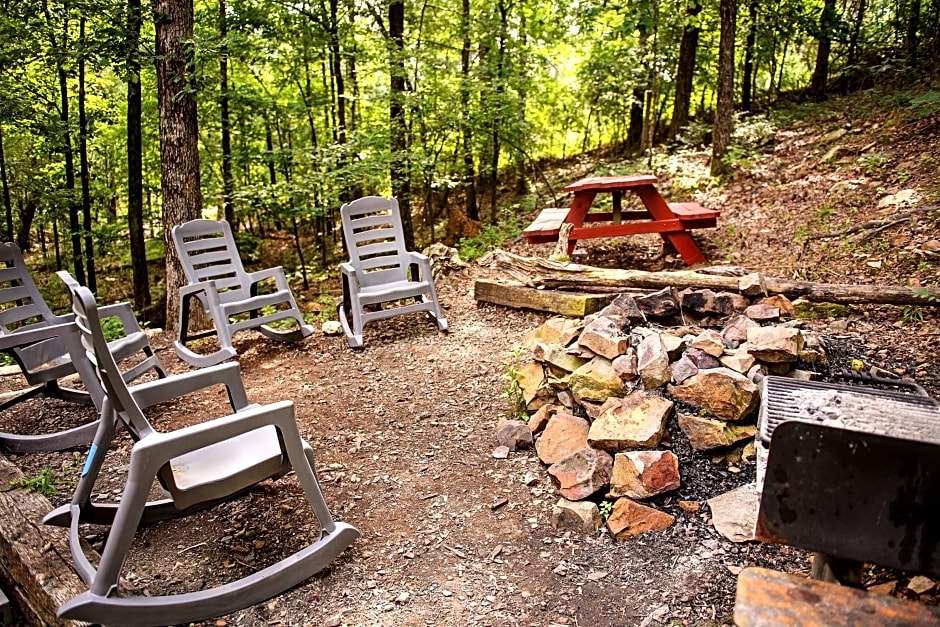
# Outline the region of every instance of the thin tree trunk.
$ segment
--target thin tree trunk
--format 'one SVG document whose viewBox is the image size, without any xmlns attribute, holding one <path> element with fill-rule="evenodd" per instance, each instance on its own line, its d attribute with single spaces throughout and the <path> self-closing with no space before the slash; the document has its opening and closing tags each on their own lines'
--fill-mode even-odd
<svg viewBox="0 0 940 627">
<path fill-rule="evenodd" d="M 410 250 L 415 247 L 414 231 L 411 216 L 411 177 L 408 150 L 408 139 L 404 103 L 406 87 L 405 83 L 404 46 L 404 27 L 405 7 L 404 0 L 391 0 L 388 7 L 389 30 L 390 102 L 389 117 L 391 141 L 391 153 L 390 176 L 393 196 L 398 200 L 401 216 L 406 248 Z"/>
<path fill-rule="evenodd" d="M 2 182 L 2 189 L 5 219 L 5 237 L 7 241 L 13 241 L 14 236 L 13 213 L 6 168 L 5 157 L 5 153 L 3 145 L 2 123 L 0 123 L 0 182 Z"/>
<path fill-rule="evenodd" d="M 140 0 L 128 0 L 127 31 L 127 56 L 126 60 L 127 80 L 127 153 L 128 218 L 129 241 L 133 273 L 133 293 L 135 309 L 140 312 L 151 304 L 151 299 L 144 232 L 144 217 L 142 159 L 142 131 L 141 127 L 142 95 L 140 77 L 140 34 L 142 22 L 141 5 Z"/>
<path fill-rule="evenodd" d="M 65 183 L 69 218 L 70 236 L 72 247 L 72 262 L 74 278 L 82 284 L 86 284 L 82 254 L 81 226 L 79 219 L 80 208 L 75 193 L 74 153 L 71 138 L 67 73 L 64 64 L 65 52 L 55 37 L 52 16 L 49 11 L 47 1 L 43 0 L 43 7 L 49 30 L 50 43 L 55 57 L 60 96 L 59 118 L 61 129 L 65 167 Z M 69 7 L 66 2 L 64 9 L 62 47 L 68 39 Z"/>
<path fill-rule="evenodd" d="M 713 137 L 713 149 L 710 168 L 713 175 L 723 174 L 727 169 L 724 159 L 730 142 L 732 127 L 734 75 L 734 52 L 737 4 L 735 0 L 720 0 L 720 34 L 718 58 L 718 81 L 715 119 Z"/>
<path fill-rule="evenodd" d="M 337 117 L 336 140 L 339 145 L 339 156 L 337 166 L 340 171 L 346 168 L 347 160 L 347 128 L 345 83 L 342 71 L 342 63 L 339 33 L 338 6 L 338 0 L 330 0 L 329 41 L 332 77 L 336 88 L 335 100 Z M 345 182 L 339 191 L 339 200 L 346 203 L 351 199 L 349 184 Z"/>
<path fill-rule="evenodd" d="M 87 150 L 87 144 L 88 128 L 86 110 L 85 61 L 85 18 L 83 15 L 80 19 L 80 41 L 81 51 L 79 55 L 78 97 L 79 117 L 79 149 L 83 228 L 85 263 L 87 275 L 87 287 L 93 292 L 97 292 L 92 225 L 90 187 L 90 177 Z"/>
<path fill-rule="evenodd" d="M 161 160 L 161 186 L 166 257 L 166 327 L 174 331 L 178 328 L 179 288 L 187 282 L 171 239 L 172 227 L 190 220 L 200 218 L 202 214 L 202 203 L 199 165 L 197 109 L 194 95 L 196 88 L 188 69 L 194 65 L 192 44 L 194 20 L 192 0 L 155 0 L 153 7 L 156 30 L 156 64 Z"/>
<path fill-rule="evenodd" d="M 908 65 L 912 66 L 916 65 L 919 45 L 918 31 L 920 26 L 921 0 L 910 0 L 909 7 L 909 12 L 905 37 L 905 45 Z"/>
<path fill-rule="evenodd" d="M 471 88 L 470 81 L 470 52 L 471 48 L 470 27 L 470 0 L 462 0 L 461 24 L 462 34 L 461 61 L 461 90 L 460 94 L 463 161 L 463 173 L 465 193 L 465 206 L 464 211 L 467 217 L 472 220 L 478 220 L 479 216 L 476 197 L 474 158 L 473 153 L 473 140 L 471 124 L 470 97 Z"/>
<path fill-rule="evenodd" d="M 508 11 L 504 0 L 498 0 L 497 7 L 500 14 L 500 27 L 497 39 L 496 84 L 495 95 L 495 109 L 491 116 L 491 147 L 489 181 L 488 187 L 490 212 L 489 221 L 494 224 L 497 219 L 498 177 L 498 170 L 501 148 L 500 126 L 502 119 L 500 112 L 504 110 L 502 101 L 505 93 L 505 82 L 504 71 Z"/>
<path fill-rule="evenodd" d="M 697 25 L 697 16 L 702 12 L 702 5 L 698 2 L 694 2 L 687 10 L 686 19 L 680 44 L 673 111 L 669 132 L 669 140 L 674 141 L 681 129 L 688 124 L 691 98 L 694 82 L 695 66 L 700 30 Z"/>
<path fill-rule="evenodd" d="M 743 75 L 742 78 L 742 88 L 741 107 L 743 111 L 750 112 L 752 109 L 752 104 L 754 77 L 755 72 L 754 68 L 755 48 L 757 27 L 758 7 L 758 0 L 750 0 L 748 4 L 748 29 L 745 43 Z"/>
<path fill-rule="evenodd" d="M 234 202 L 234 181 L 232 169 L 231 124 L 229 108 L 230 99 L 228 79 L 227 5 L 226 0 L 219 0 L 220 66 L 220 92 L 219 97 L 221 132 L 221 166 L 223 193 L 223 211 L 224 219 L 231 225 L 233 230 L 237 230 Z"/>
<path fill-rule="evenodd" d="M 858 0 L 858 4 L 855 18 L 849 44 L 847 64 L 852 67 L 857 64 L 859 60 L 859 42 L 862 25 L 867 7 L 866 0 Z"/>
<path fill-rule="evenodd" d="M 826 0 L 820 18 L 818 44 L 815 65 L 810 84 L 810 92 L 817 101 L 825 98 L 829 71 L 829 60 L 831 49 L 831 39 L 836 17 L 836 0 Z"/>
</svg>

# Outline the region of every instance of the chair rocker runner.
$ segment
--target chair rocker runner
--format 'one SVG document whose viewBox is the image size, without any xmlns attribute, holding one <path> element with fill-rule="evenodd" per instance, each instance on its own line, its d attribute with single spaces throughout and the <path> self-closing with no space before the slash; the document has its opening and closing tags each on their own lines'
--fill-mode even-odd
<svg viewBox="0 0 940 627">
<path fill-rule="evenodd" d="M 173 345 L 179 358 L 194 366 L 201 367 L 217 364 L 236 355 L 231 339 L 237 332 L 246 329 L 256 329 L 268 338 L 286 342 L 298 341 L 312 334 L 314 328 L 304 323 L 282 268 L 278 267 L 251 273 L 246 272 L 240 259 L 229 222 L 198 219 L 173 227 L 172 233 L 173 240 L 189 284 L 180 289 L 179 338 Z M 215 329 L 189 335 L 189 313 L 193 298 L 198 299 L 208 317 L 213 321 Z M 187 347 L 188 342 L 217 334 L 220 350 L 207 355 L 200 354 Z M 267 294 L 257 294 L 258 283 L 271 279 L 275 281 L 277 291 Z M 282 331 L 269 326 L 273 321 L 295 320 L 296 328 Z M 260 313 L 263 308 L 276 307 L 274 313 Z"/>
<path fill-rule="evenodd" d="M 100 424 L 71 503 L 50 512 L 43 522 L 68 527 L 70 547 L 76 570 L 90 588 L 60 606 L 59 617 L 105 624 L 160 625 L 186 623 L 230 613 L 284 592 L 325 567 L 360 535 L 357 529 L 345 523 L 334 521 L 321 492 L 314 469 L 313 450 L 298 434 L 292 402 L 286 401 L 264 405 L 248 404 L 237 362 L 223 364 L 128 387 L 106 347 L 94 298 L 85 287 L 69 286 L 83 344 L 105 389 Z M 134 596 L 119 594 L 117 584 L 139 525 L 185 515 L 235 496 L 263 480 L 282 476 L 293 469 L 321 529 L 318 540 L 279 562 L 240 579 L 210 589 L 163 596 Z M 168 433 L 156 432 L 141 409 L 218 384 L 226 386 L 233 413 Z M 136 441 L 131 451 L 126 484 L 119 504 L 98 504 L 91 500 L 118 422 L 122 422 Z M 111 525 L 97 569 L 84 554 L 80 523 Z M 155 478 L 168 493 L 170 498 L 147 502 Z"/>
<path fill-rule="evenodd" d="M 20 402 L 39 395 L 99 407 L 103 393 L 81 348 L 78 330 L 72 315 L 56 316 L 43 299 L 25 264 L 21 251 L 14 243 L 1 243 L 0 248 L 0 330 L 0 348 L 13 358 L 30 388 L 0 404 L 0 412 Z M 101 317 L 118 317 L 123 325 L 125 336 L 110 343 L 109 347 L 118 362 L 133 358 L 135 365 L 124 374 L 130 381 L 153 369 L 160 378 L 166 375 L 140 327 L 128 303 L 120 303 L 100 309 Z M 16 453 L 26 453 L 61 450 L 89 444 L 97 428 L 95 421 L 80 426 L 49 434 L 28 434 L 0 433 L 0 448 Z M 85 386 L 85 391 L 60 385 L 59 379 L 79 373 Z"/>
<path fill-rule="evenodd" d="M 397 199 L 369 196 L 344 204 L 341 208 L 344 239 L 350 256 L 349 262 L 342 264 L 343 302 L 338 307 L 338 314 L 350 347 L 359 349 L 363 344 L 363 326 L 372 321 L 409 313 L 425 311 L 441 331 L 447 331 L 448 325 L 442 314 L 435 289 L 429 259 L 423 254 L 406 251 L 399 207 Z M 420 278 L 416 281 L 409 279 L 410 266 L 417 266 Z M 397 302 L 411 300 L 415 301 L 404 305 Z"/>
</svg>

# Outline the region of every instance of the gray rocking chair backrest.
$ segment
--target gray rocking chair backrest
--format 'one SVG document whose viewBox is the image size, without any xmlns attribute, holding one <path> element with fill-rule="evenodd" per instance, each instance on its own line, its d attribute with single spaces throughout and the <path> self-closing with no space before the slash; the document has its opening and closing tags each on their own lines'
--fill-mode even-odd
<svg viewBox="0 0 940 627">
<path fill-rule="evenodd" d="M 173 241 L 189 284 L 180 289 L 179 339 L 173 343 L 178 356 L 192 365 L 201 367 L 215 364 L 235 356 L 236 352 L 232 344 L 233 334 L 244 329 L 256 329 L 267 337 L 284 342 L 295 342 L 313 333 L 313 328 L 305 323 L 292 293 L 283 269 L 278 267 L 256 272 L 246 272 L 240 258 L 230 226 L 227 221 L 196 219 L 172 228 Z M 189 335 L 189 305 L 194 297 L 214 323 L 214 329 Z M 188 342 L 216 334 L 220 348 L 212 354 L 200 354 L 188 348 Z M 275 281 L 275 291 L 258 295 L 258 286 L 262 281 Z M 294 321 L 291 329 L 274 328 L 269 323 L 286 320 Z"/>
<path fill-rule="evenodd" d="M 396 199 L 369 196 L 344 204 L 341 208 L 343 234 L 350 258 L 348 262 L 341 265 L 343 285 L 343 303 L 338 306 L 339 318 L 351 347 L 358 348 L 363 344 L 363 326 L 371 321 L 414 312 L 426 312 L 443 332 L 448 328 L 438 302 L 429 260 L 424 254 L 406 250 L 399 204 Z M 412 280 L 409 276 L 412 267 L 417 268 L 417 280 Z"/>
<path fill-rule="evenodd" d="M 70 548 L 75 569 L 90 588 L 59 607 L 59 617 L 108 624 L 161 625 L 193 622 L 236 611 L 285 591 L 326 566 L 360 534 L 351 525 L 333 520 L 315 476 L 312 448 L 299 436 L 292 403 L 285 401 L 260 406 L 248 403 L 237 363 L 226 363 L 129 387 L 105 342 L 94 297 L 85 287 L 69 284 L 81 341 L 105 391 L 99 427 L 71 503 L 56 509 L 44 518 L 44 523 L 69 527 Z M 148 596 L 117 593 L 121 572 L 139 525 L 184 515 L 229 499 L 261 481 L 282 476 L 293 469 L 321 529 L 318 540 L 274 564 L 235 581 L 194 592 Z M 233 410 L 230 414 L 168 432 L 157 432 L 143 410 L 201 389 L 224 384 Z M 119 504 L 94 503 L 95 482 L 101 471 L 119 421 L 137 441 L 131 451 L 125 488 Z M 80 523 L 112 525 L 97 567 L 86 557 Z M 147 501 L 155 478 L 168 490 L 170 499 Z"/>
<path fill-rule="evenodd" d="M 366 197 L 344 205 L 341 211 L 344 238 L 346 242 L 351 264 L 358 274 L 361 287 L 377 286 L 407 280 L 409 268 L 412 261 L 406 249 L 399 205 L 396 198 Z"/>
<path fill-rule="evenodd" d="M 0 404 L 0 411 L 38 394 L 82 404 L 101 406 L 103 392 L 81 348 L 74 315 L 59 316 L 54 314 L 43 299 L 26 266 L 19 248 L 13 243 L 2 243 L 0 247 L 0 261 L 6 267 L 0 267 L 0 347 L 15 360 L 28 384 L 38 386 Z M 124 374 L 129 381 L 153 369 L 158 376 L 164 376 L 163 368 L 147 341 L 128 303 L 121 303 L 104 308 L 106 315 L 120 317 L 126 336 L 108 344 L 118 360 L 136 360 Z M 22 434 L 0 433 L 0 446 L 14 452 L 34 452 L 60 450 L 89 444 L 96 428 L 96 422 L 49 434 Z M 85 390 L 59 386 L 59 379 L 78 373 L 81 377 Z"/>
</svg>

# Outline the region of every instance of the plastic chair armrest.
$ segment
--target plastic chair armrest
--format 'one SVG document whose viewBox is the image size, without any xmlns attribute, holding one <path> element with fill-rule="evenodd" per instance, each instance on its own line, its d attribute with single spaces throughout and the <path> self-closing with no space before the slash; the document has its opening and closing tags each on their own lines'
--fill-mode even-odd
<svg viewBox="0 0 940 627">
<path fill-rule="evenodd" d="M 232 408 L 238 412 L 250 406 L 240 374 L 240 365 L 234 361 L 201 369 L 131 386 L 129 390 L 137 403 L 144 408 L 217 385 L 222 385 L 226 387 Z"/>
<path fill-rule="evenodd" d="M 266 279 L 274 278 L 278 289 L 281 290 L 289 290 L 289 286 L 287 281 L 285 272 L 281 266 L 279 266 L 253 272 L 247 274 L 250 284 L 255 285 Z"/>
<path fill-rule="evenodd" d="M 141 331 L 138 321 L 131 306 L 128 302 L 121 302 L 97 308 L 101 319 L 109 317 L 116 317 L 120 319 L 124 329 L 125 335 L 130 335 L 133 333 Z"/>
<path fill-rule="evenodd" d="M 297 433 L 292 401 L 282 401 L 275 403 L 252 407 L 238 413 L 221 417 L 165 433 L 155 433 L 134 444 L 134 452 L 140 451 L 149 457 L 152 453 L 162 463 L 176 457 L 249 432 L 261 428 L 272 425 L 285 432 L 287 437 Z"/>
<path fill-rule="evenodd" d="M 7 334 L 0 334 L 0 350 L 5 350 L 27 345 L 72 333 L 78 332 L 73 320 L 59 324 L 43 326 Z"/>
</svg>

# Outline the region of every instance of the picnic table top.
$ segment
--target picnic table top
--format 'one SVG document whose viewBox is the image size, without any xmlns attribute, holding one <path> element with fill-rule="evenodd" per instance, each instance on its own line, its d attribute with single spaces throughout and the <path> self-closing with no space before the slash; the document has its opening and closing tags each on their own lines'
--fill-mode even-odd
<svg viewBox="0 0 940 627">
<path fill-rule="evenodd" d="M 608 176 L 600 177 L 588 177 L 575 182 L 564 187 L 562 191 L 575 193 L 593 191 L 617 191 L 634 187 L 639 187 L 655 185 L 658 181 L 656 175 L 645 175 Z"/>
</svg>

